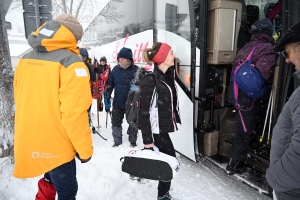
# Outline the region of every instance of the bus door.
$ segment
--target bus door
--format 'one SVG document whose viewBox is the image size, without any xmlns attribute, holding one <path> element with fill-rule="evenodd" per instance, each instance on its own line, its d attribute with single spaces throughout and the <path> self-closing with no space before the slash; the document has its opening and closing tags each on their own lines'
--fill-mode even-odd
<svg viewBox="0 0 300 200">
<path fill-rule="evenodd" d="M 227 93 L 230 80 L 231 70 L 231 64 L 235 57 L 237 51 L 238 35 L 240 29 L 242 18 L 242 10 L 243 6 L 241 2 L 237 1 L 231 1 L 221 0 L 209 1 L 201 0 L 194 4 L 195 16 L 195 30 L 196 52 L 200 51 L 198 59 L 198 52 L 196 57 L 195 82 L 195 107 L 195 134 L 197 138 L 198 152 L 199 156 L 214 156 L 218 154 L 226 157 L 230 146 L 225 141 L 234 137 L 235 133 L 235 117 L 236 113 L 233 106 L 228 106 Z"/>
<path fill-rule="evenodd" d="M 193 129 L 194 125 L 193 122 L 194 104 L 193 106 L 194 84 L 193 73 L 195 66 L 196 57 L 194 43 L 194 20 L 193 1 L 189 0 L 158 0 L 154 2 L 154 43 L 155 41 L 168 43 L 172 47 L 176 57 L 176 63 L 175 67 L 177 76 L 176 85 L 178 93 L 180 115 L 182 124 L 178 126 L 179 130 L 174 133 L 169 133 L 176 151 L 184 155 L 190 159 L 196 161 L 195 156 L 194 133 Z"/>
</svg>

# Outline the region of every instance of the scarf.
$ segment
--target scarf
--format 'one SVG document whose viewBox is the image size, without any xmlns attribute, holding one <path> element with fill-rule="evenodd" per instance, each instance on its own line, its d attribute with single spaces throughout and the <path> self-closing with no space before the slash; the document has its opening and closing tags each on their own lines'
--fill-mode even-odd
<svg viewBox="0 0 300 200">
<path fill-rule="evenodd" d="M 131 65 L 131 61 L 129 60 L 126 62 L 119 62 L 120 67 L 124 69 L 126 69 Z"/>
</svg>

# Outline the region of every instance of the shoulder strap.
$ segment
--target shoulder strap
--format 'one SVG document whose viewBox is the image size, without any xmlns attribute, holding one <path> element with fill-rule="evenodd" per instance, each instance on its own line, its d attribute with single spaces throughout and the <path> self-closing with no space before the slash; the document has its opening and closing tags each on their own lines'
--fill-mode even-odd
<svg viewBox="0 0 300 200">
<path fill-rule="evenodd" d="M 157 87 L 158 84 L 157 83 L 156 75 L 153 71 L 152 73 L 150 73 L 144 76 L 144 78 L 148 75 L 153 75 L 155 80 L 155 87 L 153 93 L 153 97 L 155 96 L 156 98 L 156 103 L 155 107 L 157 107 L 158 94 L 157 96 L 158 92 L 156 91 L 158 90 Z M 154 97 L 153 99 L 152 97 L 150 104 L 150 106 L 152 106 L 154 99 Z"/>
<path fill-rule="evenodd" d="M 256 48 L 260 46 L 262 43 L 260 43 L 254 46 L 254 47 L 247 57 L 246 60 L 250 60 L 251 59 L 254 52 Z"/>
</svg>

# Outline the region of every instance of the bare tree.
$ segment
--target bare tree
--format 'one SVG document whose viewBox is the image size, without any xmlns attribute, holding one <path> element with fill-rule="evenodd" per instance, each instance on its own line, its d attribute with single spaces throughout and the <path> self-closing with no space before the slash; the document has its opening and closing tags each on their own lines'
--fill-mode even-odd
<svg viewBox="0 0 300 200">
<path fill-rule="evenodd" d="M 96 16 L 100 16 L 108 22 L 116 22 L 124 16 L 121 13 L 113 12 L 117 10 L 118 3 L 124 2 L 124 0 L 96 0 L 52 0 L 52 12 L 53 18 L 61 14 L 66 13 L 72 14 L 74 16 L 81 22 L 90 23 Z M 22 4 L 22 0 L 14 0 L 9 10 L 16 10 L 23 11 Z M 100 13 L 101 9 L 105 6 L 106 2 L 107 4 L 104 10 Z"/>
<path fill-rule="evenodd" d="M 0 3 L 0 62 L 0 119 L 0 158 L 10 156 L 13 145 L 13 140 L 14 118 L 14 109 L 13 88 L 13 68 L 12 68 L 9 56 L 9 47 L 8 47 L 5 22 L 5 18 L 3 10 L 3 4 Z"/>
</svg>

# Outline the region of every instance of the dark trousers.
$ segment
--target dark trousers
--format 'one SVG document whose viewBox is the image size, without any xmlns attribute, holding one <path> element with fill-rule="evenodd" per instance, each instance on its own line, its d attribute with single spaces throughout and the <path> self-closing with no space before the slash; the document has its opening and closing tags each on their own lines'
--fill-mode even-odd
<svg viewBox="0 0 300 200">
<path fill-rule="evenodd" d="M 259 123 L 261 123 L 264 118 L 264 114 L 266 109 L 265 101 L 265 97 L 260 99 L 254 100 L 249 97 L 239 89 L 238 97 L 238 101 L 242 109 L 241 112 L 244 122 L 247 131 L 245 133 L 239 112 L 237 110 L 236 119 L 236 135 L 233 141 L 232 147 L 229 152 L 229 157 L 234 160 L 241 161 L 245 161 L 247 157 L 247 154 L 250 148 L 251 135 L 253 131 L 257 129 Z M 235 101 L 233 95 L 232 84 L 230 84 L 228 94 L 229 100 L 232 105 L 235 105 Z"/>
<path fill-rule="evenodd" d="M 50 174 L 51 181 L 53 184 L 58 196 L 58 200 L 75 200 L 75 198 L 77 194 L 78 189 L 78 185 L 76 175 L 76 164 L 75 159 L 72 160 L 48 172 L 49 176 Z"/>
<path fill-rule="evenodd" d="M 159 150 L 161 152 L 171 156 L 176 157 L 175 150 L 172 142 L 170 137 L 168 133 L 162 133 L 158 134 L 153 134 L 154 140 L 154 144 Z M 159 181 L 158 188 L 158 195 L 160 196 L 164 196 L 170 189 L 171 185 L 171 181 L 169 182 L 167 182 Z"/>
<path fill-rule="evenodd" d="M 122 144 L 122 124 L 125 112 L 125 109 L 117 108 L 118 107 L 113 107 L 112 114 L 112 118 L 111 123 L 112 121 L 112 132 L 115 144 Z M 136 142 L 138 130 L 130 126 L 129 126 L 127 130 L 127 134 L 129 135 L 129 142 Z"/>
<path fill-rule="evenodd" d="M 293 190 L 285 192 L 275 192 L 275 197 L 276 195 L 277 200 L 299 200 L 300 198 L 300 189 L 295 189 L 297 190 Z"/>
</svg>

